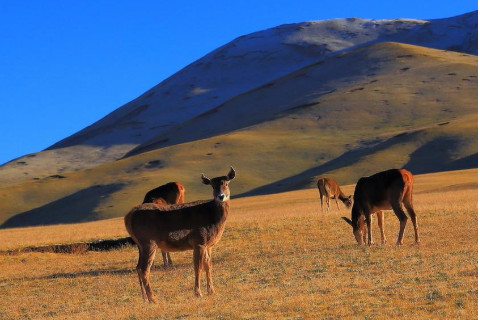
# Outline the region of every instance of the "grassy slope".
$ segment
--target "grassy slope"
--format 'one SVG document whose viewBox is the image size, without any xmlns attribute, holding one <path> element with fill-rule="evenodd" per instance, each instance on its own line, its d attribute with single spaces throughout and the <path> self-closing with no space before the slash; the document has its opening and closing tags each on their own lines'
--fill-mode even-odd
<svg viewBox="0 0 480 320">
<path fill-rule="evenodd" d="M 370 248 L 355 246 L 351 228 L 339 218 L 349 214 L 344 208 L 321 214 L 316 189 L 310 189 L 279 194 L 236 199 L 232 201 L 232 211 L 224 236 L 214 251 L 214 280 L 217 290 L 216 295 L 197 299 L 193 297 L 193 273 L 190 252 L 172 254 L 177 268 L 170 270 L 157 269 L 152 272 L 152 283 L 159 302 L 154 306 L 142 303 L 137 277 L 134 271 L 137 255 L 136 248 L 74 255 L 28 253 L 1 257 L 0 293 L 4 298 L 0 304 L 0 318 L 5 319 L 34 318 L 102 319 L 156 319 L 160 318 L 219 319 L 260 318 L 397 319 L 476 319 L 478 306 L 477 187 L 477 169 L 415 176 L 414 203 L 419 218 L 421 246 L 414 246 L 411 222 L 407 224 L 404 247 L 394 246 L 399 223 L 391 211 L 385 213 L 388 245 L 376 245 Z M 121 218 L 104 221 L 63 226 L 39 227 L 4 230 L 0 235 L 0 250 L 53 241 L 66 242 L 125 235 Z M 379 241 L 379 230 L 374 226 L 374 240 Z M 353 190 L 353 185 L 343 187 L 348 194 Z"/>
<path fill-rule="evenodd" d="M 477 56 L 467 55 L 396 43 L 380 43 L 350 51 L 304 68 L 236 97 L 216 108 L 184 124 L 177 126 L 170 131 L 137 148 L 137 151 L 147 151 L 153 147 L 157 148 L 214 136 L 271 121 L 272 119 L 287 117 L 294 120 L 299 113 L 305 116 L 296 125 L 298 130 L 306 119 L 315 121 L 315 126 L 326 131 L 326 136 L 347 130 L 347 134 L 364 132 L 369 127 L 378 131 L 386 128 L 390 130 L 396 129 L 402 130 L 423 124 L 429 124 L 433 121 L 472 112 L 472 99 L 476 98 Z"/>
<path fill-rule="evenodd" d="M 201 171 L 210 176 L 225 174 L 231 164 L 241 173 L 234 188 L 235 194 L 270 193 L 311 186 L 312 179 L 319 175 L 331 175 L 343 183 L 353 183 L 360 177 L 386 168 L 406 166 L 416 172 L 436 171 L 455 168 L 456 161 L 477 153 L 477 57 L 473 56 L 406 45 L 387 43 L 359 49 L 301 70 L 253 92 L 253 96 L 241 96 L 213 113 L 205 115 L 182 129 L 187 132 L 197 132 L 206 138 L 191 142 L 185 142 L 106 164 L 90 170 L 63 173 L 68 178 L 33 181 L 0 189 L 0 223 L 21 212 L 10 225 L 77 222 L 121 216 L 135 204 L 141 201 L 146 190 L 170 181 L 180 181 L 187 187 L 187 201 L 210 197 L 210 192 L 199 181 Z M 221 129 L 228 132 L 210 137 L 208 132 L 199 130 L 233 112 L 237 112 L 234 122 Z M 262 104 L 269 103 L 263 108 L 257 108 L 259 114 L 249 118 L 241 114 L 242 104 L 256 101 L 256 96 L 263 96 Z M 279 109 L 274 109 L 277 102 L 283 103 Z M 271 110 L 284 110 L 273 115 Z M 259 122 L 247 126 L 249 121 Z M 284 91 L 280 98 L 275 95 Z"/>
</svg>

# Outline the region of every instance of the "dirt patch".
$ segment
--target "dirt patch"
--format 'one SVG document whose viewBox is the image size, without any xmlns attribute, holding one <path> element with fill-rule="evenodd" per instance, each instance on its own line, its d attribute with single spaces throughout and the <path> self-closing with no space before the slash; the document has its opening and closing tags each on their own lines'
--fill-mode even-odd
<svg viewBox="0 0 480 320">
<path fill-rule="evenodd" d="M 124 237 L 126 238 L 113 239 L 99 240 L 91 242 L 85 242 L 66 244 L 58 244 L 42 246 L 32 246 L 23 248 L 4 251 L 0 251 L 0 254 L 6 254 L 10 255 L 23 253 L 30 252 L 53 253 L 76 254 L 80 254 L 85 253 L 89 251 L 108 251 L 122 248 L 127 246 L 131 246 L 135 244 L 131 237 Z"/>
</svg>

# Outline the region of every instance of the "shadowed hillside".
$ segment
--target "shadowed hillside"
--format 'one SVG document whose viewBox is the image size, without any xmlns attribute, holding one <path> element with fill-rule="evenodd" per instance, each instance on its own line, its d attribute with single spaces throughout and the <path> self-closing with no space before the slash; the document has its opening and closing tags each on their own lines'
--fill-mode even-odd
<svg viewBox="0 0 480 320">
<path fill-rule="evenodd" d="M 123 188 L 122 184 L 101 185 L 96 185 L 79 191 L 73 194 L 52 202 L 40 207 L 15 215 L 0 225 L 0 228 L 9 228 L 14 227 L 56 224 L 73 223 L 89 221 L 100 219 L 95 212 L 97 208 L 103 200 L 111 194 L 117 192 Z"/>
</svg>

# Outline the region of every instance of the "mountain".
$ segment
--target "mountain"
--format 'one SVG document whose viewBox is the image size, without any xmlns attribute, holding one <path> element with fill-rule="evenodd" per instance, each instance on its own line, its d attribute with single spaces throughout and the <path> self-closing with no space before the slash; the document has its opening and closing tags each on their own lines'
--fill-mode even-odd
<svg viewBox="0 0 480 320">
<path fill-rule="evenodd" d="M 392 20 L 346 19 L 307 22 L 284 25 L 240 37 L 194 62 L 132 101 L 114 111 L 90 126 L 40 152 L 23 157 L 7 164 L 8 170 L 0 166 L 0 180 L 3 184 L 14 183 L 22 176 L 30 180 L 33 174 L 43 177 L 69 171 L 89 168 L 118 159 L 129 153 L 134 154 L 153 141 L 162 140 L 162 135 L 206 112 L 211 111 L 241 94 L 262 86 L 299 69 L 346 51 L 362 46 L 379 42 L 396 42 L 473 54 L 478 54 L 478 11 L 447 19 L 429 20 L 396 19 Z M 136 151 L 131 151 L 140 146 Z"/>
<path fill-rule="evenodd" d="M 269 193 L 311 187 L 319 175 L 331 175 L 342 183 L 354 183 L 361 176 L 392 167 L 405 167 L 417 173 L 477 167 L 478 95 L 477 12 L 452 18 L 436 20 L 383 20 L 343 19 L 286 25 L 241 37 L 205 56 L 91 126 L 41 152 L 23 157 L 0 167 L 1 194 L 0 219 L 3 227 L 84 221 L 120 216 L 141 200 L 147 190 L 169 181 L 181 181 L 186 187 L 187 200 L 210 197 L 209 191 L 200 184 L 200 172 L 210 175 L 222 174 L 232 164 L 239 172 L 233 193 L 239 195 Z"/>
</svg>

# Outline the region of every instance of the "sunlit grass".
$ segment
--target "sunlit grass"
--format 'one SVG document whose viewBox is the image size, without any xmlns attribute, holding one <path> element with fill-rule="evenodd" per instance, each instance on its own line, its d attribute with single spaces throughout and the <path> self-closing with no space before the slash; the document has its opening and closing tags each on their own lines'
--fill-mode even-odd
<svg viewBox="0 0 480 320">
<path fill-rule="evenodd" d="M 350 227 L 339 217 L 350 214 L 342 206 L 339 212 L 335 205 L 329 213 L 321 213 L 317 193 L 314 189 L 267 196 L 235 199 L 224 236 L 214 251 L 214 273 L 215 295 L 196 299 L 193 294 L 193 272 L 191 252 L 173 253 L 175 269 L 162 269 L 159 256 L 152 274 L 152 283 L 158 303 L 153 305 L 142 302 L 136 272 L 137 249 L 133 247 L 107 252 L 90 252 L 78 255 L 45 253 L 25 253 L 14 255 L 2 255 L 0 261 L 0 319 L 193 319 L 262 319 L 266 318 L 311 319 L 374 319 L 397 318 L 424 319 L 476 319 L 478 306 L 477 205 L 476 170 L 417 176 L 414 202 L 419 218 L 421 246 L 413 246 L 413 231 L 410 221 L 407 227 L 403 247 L 394 246 L 399 223 L 391 210 L 385 213 L 387 245 L 356 246 Z M 70 242 L 91 239 L 126 235 L 121 218 L 93 223 L 46 227 L 4 230 L 0 234 L 0 249 L 55 242 Z M 465 182 L 465 188 L 450 188 L 460 181 Z M 378 228 L 374 225 L 374 240 L 379 240 Z M 348 194 L 354 186 L 344 186 Z"/>
</svg>

